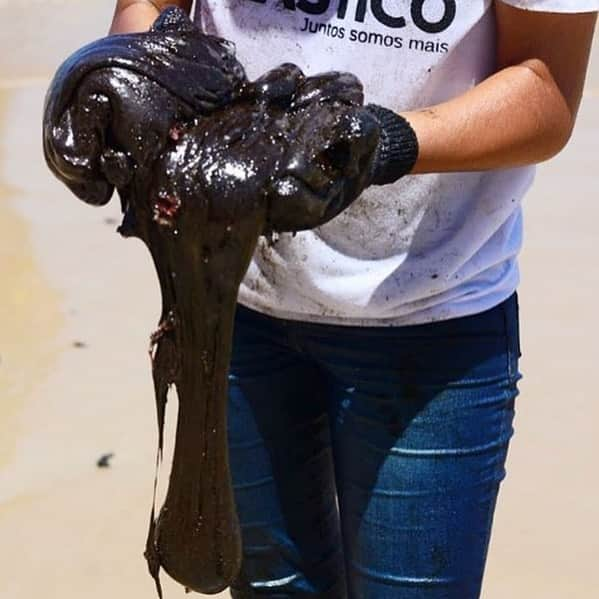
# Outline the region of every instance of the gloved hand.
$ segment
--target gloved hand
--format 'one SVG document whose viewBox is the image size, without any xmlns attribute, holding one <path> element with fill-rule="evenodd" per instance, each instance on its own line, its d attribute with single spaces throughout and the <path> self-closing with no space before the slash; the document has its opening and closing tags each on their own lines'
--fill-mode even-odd
<svg viewBox="0 0 599 599">
<path fill-rule="evenodd" d="M 375 119 L 362 107 L 363 97 L 362 85 L 356 77 L 348 73 L 332 72 L 306 77 L 295 65 L 285 64 L 271 71 L 251 85 L 256 99 L 266 110 L 265 130 L 278 141 L 281 155 L 266 186 L 269 205 L 267 215 L 267 228 L 276 231 L 296 231 L 314 228 L 332 219 L 359 197 L 364 188 L 369 184 L 379 138 L 379 128 Z"/>
<path fill-rule="evenodd" d="M 309 229 L 325 223 L 346 208 L 370 185 L 384 185 L 394 182 L 411 171 L 418 157 L 418 142 L 414 130 L 404 118 L 388 109 L 372 104 L 363 107 L 363 90 L 361 82 L 350 73 L 330 72 L 306 78 L 295 65 L 285 64 L 271 71 L 252 84 L 254 93 L 258 99 L 272 106 L 271 110 L 284 109 L 285 131 L 278 131 L 277 139 L 287 139 L 287 147 L 269 191 L 270 198 L 269 225 L 277 231 Z"/>
</svg>

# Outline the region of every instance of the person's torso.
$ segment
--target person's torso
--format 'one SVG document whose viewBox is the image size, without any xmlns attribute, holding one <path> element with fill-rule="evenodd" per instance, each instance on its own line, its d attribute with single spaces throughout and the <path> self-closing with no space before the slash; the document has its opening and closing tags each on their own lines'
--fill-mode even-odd
<svg viewBox="0 0 599 599">
<path fill-rule="evenodd" d="M 390 186 L 370 188 L 345 212 L 318 230 L 282 235 L 273 246 L 262 238 L 240 292 L 240 302 L 261 311 L 289 318 L 357 324 L 409 324 L 453 317 L 488 309 L 512 294 L 518 278 L 515 258 L 521 243 L 520 201 L 532 179 L 532 168 L 488 172 L 409 176 Z M 233 41 L 251 80 L 283 62 L 293 62 L 310 75 L 329 70 L 350 71 L 362 79 L 366 100 L 399 111 L 420 109 L 455 97 L 490 75 L 495 69 L 495 26 L 491 0 L 202 0 L 197 7 L 205 31 Z"/>
</svg>

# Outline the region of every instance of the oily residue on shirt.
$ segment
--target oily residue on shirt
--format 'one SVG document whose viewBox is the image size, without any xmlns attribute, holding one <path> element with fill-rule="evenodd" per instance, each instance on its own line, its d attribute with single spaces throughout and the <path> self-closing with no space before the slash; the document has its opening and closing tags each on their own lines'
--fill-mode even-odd
<svg viewBox="0 0 599 599">
<path fill-rule="evenodd" d="M 47 94 L 44 118 L 44 151 L 49 168 L 81 199 L 96 206 L 106 204 L 117 187 L 123 211 L 121 235 L 141 238 L 152 254 L 162 294 L 162 316 L 151 343 L 161 458 L 165 409 L 169 387 L 175 387 L 179 404 L 174 453 L 166 499 L 157 518 L 153 508 L 145 555 L 160 594 L 159 568 L 191 590 L 214 594 L 230 584 L 240 569 L 241 539 L 232 490 L 227 451 L 227 379 L 237 293 L 260 235 L 312 228 L 331 219 L 358 197 L 366 183 L 378 139 L 377 126 L 362 108 L 362 85 L 350 74 L 329 73 L 307 78 L 295 65 L 283 65 L 250 83 L 229 42 L 202 34 L 179 8 L 165 10 L 148 33 L 113 36 L 91 44 L 70 57 L 58 71 Z"/>
</svg>

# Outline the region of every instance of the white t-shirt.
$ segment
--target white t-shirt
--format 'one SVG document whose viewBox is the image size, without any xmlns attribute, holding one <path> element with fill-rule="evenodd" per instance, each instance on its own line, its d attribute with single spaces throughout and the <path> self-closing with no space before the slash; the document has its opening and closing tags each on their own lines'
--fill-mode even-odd
<svg viewBox="0 0 599 599">
<path fill-rule="evenodd" d="M 392 185 L 370 188 L 342 214 L 320 228 L 296 234 L 282 234 L 273 246 L 262 237 L 240 291 L 239 301 L 250 308 L 282 318 L 355 325 L 404 325 L 430 322 L 474 314 L 493 307 L 514 293 L 519 280 L 517 258 L 522 242 L 521 200 L 534 179 L 534 167 L 493 171 L 409 176 Z M 494 72 L 495 32 L 492 0 L 203 0 L 198 4 L 205 30 L 235 42 L 239 58 L 251 79 L 284 62 L 294 62 L 309 75 L 330 70 L 350 71 L 364 83 L 366 100 L 398 111 L 422 108 L 457 96 Z M 581 12 L 599 10 L 599 0 L 503 0 L 512 6 L 550 12 Z"/>
</svg>

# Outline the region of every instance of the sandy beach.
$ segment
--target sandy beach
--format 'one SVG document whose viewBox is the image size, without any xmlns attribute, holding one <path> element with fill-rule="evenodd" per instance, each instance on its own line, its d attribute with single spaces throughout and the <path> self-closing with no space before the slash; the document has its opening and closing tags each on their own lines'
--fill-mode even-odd
<svg viewBox="0 0 599 599">
<path fill-rule="evenodd" d="M 121 239 L 115 231 L 120 219 L 118 201 L 96 210 L 77 202 L 48 172 L 41 153 L 40 126 L 43 99 L 48 80 L 61 60 L 80 45 L 106 33 L 113 5 L 105 0 L 20 1 L 17 8 L 0 2 L 0 287 L 0 599 L 150 598 L 156 596 L 142 556 L 151 502 L 156 428 L 147 339 L 159 316 L 159 293 L 149 255 L 139 241 Z M 484 599 L 592 599 L 599 588 L 599 467 L 598 405 L 592 375 L 598 359 L 599 319 L 596 313 L 599 273 L 597 224 L 599 220 L 599 46 L 596 42 L 586 91 L 575 134 L 568 148 L 556 159 L 540 167 L 537 181 L 525 204 L 526 242 L 521 262 L 523 278 L 520 293 L 524 377 L 517 406 L 516 433 L 509 453 L 508 474 L 499 499 L 483 594 Z M 185 591 L 164 577 L 166 598 L 181 597 Z M 99 469 L 95 463 L 103 454 L 113 454 L 110 468 Z"/>
</svg>

